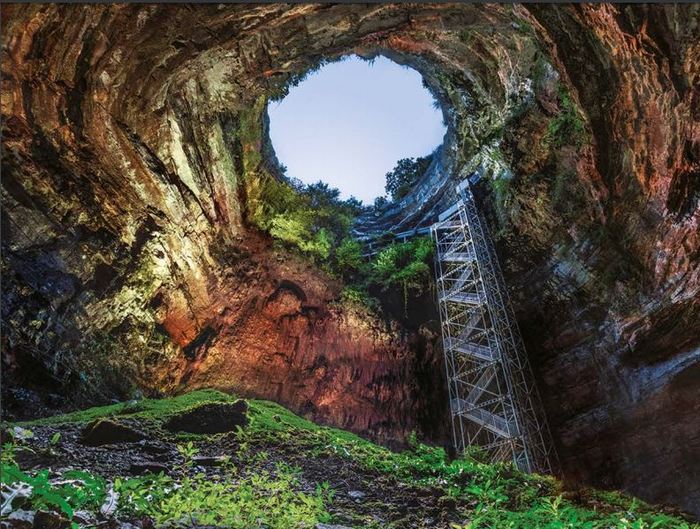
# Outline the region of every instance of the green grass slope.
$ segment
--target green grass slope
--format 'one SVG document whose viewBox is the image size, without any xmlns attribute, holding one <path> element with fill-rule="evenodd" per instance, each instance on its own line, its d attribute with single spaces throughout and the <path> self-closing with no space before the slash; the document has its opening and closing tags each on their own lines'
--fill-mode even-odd
<svg viewBox="0 0 700 529">
<path fill-rule="evenodd" d="M 169 417 L 204 404 L 233 402 L 238 398 L 217 391 L 203 390 L 168 399 L 110 405 L 10 426 L 15 438 L 4 445 L 2 460 L 3 516 L 19 509 L 56 510 L 74 527 L 97 527 L 98 520 L 111 518 L 158 527 L 312 528 L 321 523 L 338 523 L 354 528 L 403 527 L 490 528 L 635 528 L 700 528 L 665 510 L 618 493 L 587 490 L 569 493 L 552 477 L 523 474 L 507 464 L 486 464 L 470 457 L 449 461 L 443 449 L 412 442 L 409 449 L 398 454 L 343 430 L 319 426 L 270 401 L 248 400 L 250 425 L 233 433 L 210 435 L 179 434 L 169 437 L 159 426 Z M 79 458 L 68 465 L 53 464 L 43 468 L 22 468 L 20 451 L 55 453 L 64 436 L 91 421 L 105 417 L 137 424 L 154 438 L 177 447 L 170 472 L 135 476 L 103 475 L 79 467 Z M 197 464 L 199 454 L 222 454 L 215 470 L 205 470 Z M 368 498 L 349 500 L 347 485 L 366 489 Z M 8 501 L 12 492 L 25 488 Z"/>
</svg>

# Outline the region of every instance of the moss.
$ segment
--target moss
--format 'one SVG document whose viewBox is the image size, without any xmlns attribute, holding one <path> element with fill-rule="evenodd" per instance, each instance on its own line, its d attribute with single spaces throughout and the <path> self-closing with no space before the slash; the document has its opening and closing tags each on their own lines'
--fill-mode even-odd
<svg viewBox="0 0 700 529">
<path fill-rule="evenodd" d="M 449 460 L 444 450 L 415 442 L 410 449 L 400 453 L 393 452 L 346 431 L 317 425 L 272 402 L 259 400 L 248 400 L 250 424 L 236 435 L 243 448 L 263 443 L 267 450 L 279 444 L 291 446 L 310 457 L 339 457 L 347 459 L 377 476 L 390 477 L 413 488 L 426 487 L 437 490 L 442 504 L 453 505 L 452 498 L 469 501 L 470 511 L 464 514 L 473 521 L 471 527 L 563 527 L 596 529 L 644 527 L 671 528 L 697 528 L 677 518 L 664 514 L 640 501 L 615 492 L 586 491 L 582 493 L 564 494 L 562 485 L 553 478 L 519 472 L 509 464 L 487 464 L 470 457 Z M 140 402 L 135 413 L 132 404 L 118 404 L 94 408 L 25 424 L 56 424 L 86 422 L 99 417 L 115 416 L 129 411 L 131 417 L 140 417 L 153 421 L 162 421 L 171 415 L 208 402 L 227 402 L 238 400 L 235 396 L 213 390 L 199 390 L 185 395 L 163 400 L 147 399 Z"/>
<path fill-rule="evenodd" d="M 494 201 L 493 202 L 499 225 L 502 229 L 506 225 L 509 217 L 509 207 L 512 196 L 512 179 L 505 176 L 501 176 L 490 180 L 489 180 L 494 197 Z"/>
<path fill-rule="evenodd" d="M 589 139 L 584 120 L 577 106 L 573 100 L 568 90 L 564 87 L 560 86 L 558 95 L 559 101 L 560 111 L 558 115 L 551 119 L 548 125 L 546 136 L 546 140 L 555 147 L 561 147 L 565 145 L 571 145 L 580 147 L 587 143 Z"/>
<path fill-rule="evenodd" d="M 144 399 L 136 402 L 132 401 L 104 406 L 95 407 L 62 415 L 39 419 L 22 423 L 24 426 L 54 424 L 79 423 L 86 423 L 98 418 L 125 415 L 138 418 L 153 419 L 162 419 L 204 403 L 213 402 L 232 402 L 238 399 L 234 396 L 214 390 L 199 390 L 175 397 L 164 399 Z"/>
</svg>

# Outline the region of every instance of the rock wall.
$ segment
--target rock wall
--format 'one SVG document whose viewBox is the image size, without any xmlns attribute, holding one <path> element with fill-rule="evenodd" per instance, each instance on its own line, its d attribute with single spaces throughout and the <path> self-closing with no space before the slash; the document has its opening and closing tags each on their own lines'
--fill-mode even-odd
<svg viewBox="0 0 700 529">
<path fill-rule="evenodd" d="M 262 125 L 266 97 L 283 95 L 286 84 L 322 60 L 353 52 L 366 56 L 382 53 L 419 71 L 442 105 L 449 131 L 440 162 L 402 206 L 401 214 L 414 219 L 449 201 L 452 183 L 476 170 L 484 176 L 477 191 L 494 233 L 567 478 L 627 489 L 651 500 L 671 502 L 700 513 L 699 329 L 698 322 L 699 69 L 698 6 L 548 6 L 450 5 L 153 5 L 75 6 L 3 4 L 2 312 L 4 413 L 30 413 L 32 405 L 74 406 L 142 392 L 157 394 L 210 385 L 279 401 L 311 417 L 393 442 L 414 428 L 433 440 L 444 439 L 444 384 L 434 322 L 406 326 L 337 302 L 340 285 L 302 260 L 278 248 L 248 224 L 248 215 L 260 205 L 259 183 L 271 169 Z"/>
</svg>

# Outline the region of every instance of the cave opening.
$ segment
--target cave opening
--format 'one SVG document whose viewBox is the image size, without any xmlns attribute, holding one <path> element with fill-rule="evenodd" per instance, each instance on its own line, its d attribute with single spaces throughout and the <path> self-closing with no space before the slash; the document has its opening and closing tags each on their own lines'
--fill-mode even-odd
<svg viewBox="0 0 700 529">
<path fill-rule="evenodd" d="M 436 444 L 445 439 L 446 409 L 439 331 L 426 311 L 435 304 L 431 291 L 414 292 L 406 315 L 406 292 L 425 271 L 424 246 L 401 247 L 387 259 L 364 259 L 362 242 L 427 224 L 455 200 L 455 183 L 478 174 L 474 193 L 495 236 L 495 245 L 559 447 L 565 477 L 576 483 L 602 484 L 699 511 L 697 492 L 688 492 L 698 471 L 697 448 L 697 388 L 676 381 L 693 378 L 696 356 L 682 356 L 697 346 L 697 232 L 698 205 L 684 184 L 697 170 L 696 142 L 688 123 L 698 116 L 692 73 L 697 71 L 697 12 L 683 6 L 398 4 L 392 5 L 272 5 L 229 8 L 46 6 L 8 9 L 3 54 L 9 65 L 3 100 L 3 323 L 3 415 L 16 420 L 137 395 L 161 396 L 209 386 L 273 400 L 317 422 L 341 427 L 395 447 L 415 429 L 419 438 Z M 441 106 L 447 131 L 428 167 L 405 195 L 369 210 L 318 188 L 304 196 L 280 172 L 269 132 L 268 101 L 278 99 L 290 82 L 317 64 L 353 53 L 363 57 L 382 56 L 418 71 Z M 378 299 L 392 309 L 390 317 L 377 316 Z M 301 286 L 270 297 L 285 281 Z M 668 451 L 667 438 L 685 449 Z"/>
<path fill-rule="evenodd" d="M 270 100 L 267 107 L 270 140 L 282 172 L 288 177 L 308 185 L 323 182 L 339 190 L 342 199 L 356 198 L 368 205 L 385 202 L 387 193 L 390 199 L 399 199 L 408 194 L 411 187 L 426 170 L 435 152 L 442 143 L 446 130 L 441 107 L 428 89 L 419 73 L 408 66 L 402 66 L 381 55 L 366 59 L 354 54 L 318 66 L 295 79 L 282 98 Z"/>
</svg>

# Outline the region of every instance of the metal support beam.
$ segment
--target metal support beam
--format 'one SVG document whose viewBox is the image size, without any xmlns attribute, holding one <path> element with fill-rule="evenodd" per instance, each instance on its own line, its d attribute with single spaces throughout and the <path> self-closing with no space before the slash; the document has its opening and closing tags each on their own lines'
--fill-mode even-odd
<svg viewBox="0 0 700 529">
<path fill-rule="evenodd" d="M 436 281 L 452 419 L 452 427 L 455 446 L 461 452 L 470 447 L 479 447 L 491 461 L 512 461 L 521 469 L 528 472 L 552 473 L 556 458 L 532 374 L 492 242 L 476 207 L 469 184 L 466 180 L 456 187 L 460 200 L 438 217 L 439 221 L 431 226 L 431 234 L 436 244 Z"/>
</svg>

